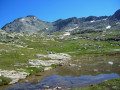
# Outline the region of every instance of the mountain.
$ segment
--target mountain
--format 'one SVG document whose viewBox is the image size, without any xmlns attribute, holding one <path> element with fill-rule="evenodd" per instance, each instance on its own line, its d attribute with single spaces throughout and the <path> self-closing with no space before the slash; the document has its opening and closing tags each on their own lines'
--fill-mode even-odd
<svg viewBox="0 0 120 90">
<path fill-rule="evenodd" d="M 27 16 L 28 17 L 19 18 L 15 20 L 14 21 L 7 24 L 3 27 L 2 28 L 3 30 L 8 31 L 22 33 L 42 33 L 47 34 L 52 33 L 58 31 L 64 31 L 77 33 L 94 32 L 100 32 L 106 30 L 119 30 L 120 26 L 120 9 L 118 10 L 111 16 L 99 16 L 101 17 L 92 16 L 80 18 L 74 17 L 66 19 L 60 19 L 54 22 L 48 22 L 40 20 L 36 17 L 31 15 Z"/>
<path fill-rule="evenodd" d="M 112 17 L 113 18 L 117 20 L 120 20 L 120 9 L 116 11 Z"/>
</svg>

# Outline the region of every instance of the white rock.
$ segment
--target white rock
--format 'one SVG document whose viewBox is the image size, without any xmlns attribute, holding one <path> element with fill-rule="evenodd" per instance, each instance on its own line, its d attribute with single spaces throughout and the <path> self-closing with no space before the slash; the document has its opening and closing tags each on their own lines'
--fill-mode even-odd
<svg viewBox="0 0 120 90">
<path fill-rule="evenodd" d="M 113 65 L 113 62 L 108 62 L 108 64 Z"/>
<path fill-rule="evenodd" d="M 46 71 L 52 69 L 52 67 L 45 67 L 44 70 Z"/>
<path fill-rule="evenodd" d="M 23 55 L 25 54 L 20 54 Z"/>
<path fill-rule="evenodd" d="M 22 48 L 24 47 L 20 45 L 16 45 L 16 47 L 20 47 Z"/>
<path fill-rule="evenodd" d="M 35 49 L 33 48 L 27 48 L 30 49 Z"/>
<path fill-rule="evenodd" d="M 62 53 L 59 53 L 55 54 L 49 54 L 48 57 L 52 59 L 63 60 L 70 60 L 71 58 L 71 56 L 67 54 Z"/>
<path fill-rule="evenodd" d="M 12 79 L 12 81 L 8 84 L 13 84 L 17 82 L 21 79 L 25 79 L 29 74 L 30 73 L 22 72 L 12 71 L 6 70 L 2 70 L 1 72 L 1 76 L 2 75 L 5 77 Z"/>
<path fill-rule="evenodd" d="M 92 70 L 95 72 L 96 72 L 99 70 L 97 69 Z"/>
<path fill-rule="evenodd" d="M 1 69 L 0 71 L 0 77 L 1 75 Z"/>
</svg>

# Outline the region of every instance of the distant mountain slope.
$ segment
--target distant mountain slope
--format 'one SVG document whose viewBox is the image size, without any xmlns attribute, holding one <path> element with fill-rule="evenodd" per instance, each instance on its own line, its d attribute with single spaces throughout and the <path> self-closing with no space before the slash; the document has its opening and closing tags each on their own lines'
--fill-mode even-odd
<svg viewBox="0 0 120 90">
<path fill-rule="evenodd" d="M 87 32 L 101 31 L 109 29 L 110 30 L 120 30 L 120 9 L 118 10 L 111 16 L 100 16 L 102 17 L 91 16 L 87 17 L 79 18 L 74 17 L 62 20 L 63 19 L 60 19 L 54 22 L 47 22 L 40 20 L 36 17 L 31 15 L 27 16 L 28 17 L 19 18 L 15 20 L 14 21 L 7 24 L 3 27 L 2 28 L 3 30 L 8 31 L 24 33 L 43 33 L 47 34 L 52 33 L 58 31 L 69 31 L 82 33 Z"/>
</svg>

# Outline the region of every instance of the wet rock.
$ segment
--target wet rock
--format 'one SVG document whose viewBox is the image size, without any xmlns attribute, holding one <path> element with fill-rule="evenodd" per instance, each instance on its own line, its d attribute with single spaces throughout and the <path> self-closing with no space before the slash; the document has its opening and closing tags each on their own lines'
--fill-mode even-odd
<svg viewBox="0 0 120 90">
<path fill-rule="evenodd" d="M 76 67 L 79 65 L 73 64 L 69 64 L 69 66 Z"/>
<path fill-rule="evenodd" d="M 114 63 L 109 61 L 108 64 L 113 65 Z"/>
<path fill-rule="evenodd" d="M 30 82 L 28 81 L 30 80 L 25 80 L 26 83 Z"/>
<path fill-rule="evenodd" d="M 97 69 L 92 70 L 95 72 L 96 72 L 99 70 Z"/>
<path fill-rule="evenodd" d="M 45 71 L 52 69 L 52 67 L 45 67 L 44 70 Z"/>
<path fill-rule="evenodd" d="M 49 86 L 46 85 L 42 86 L 46 89 L 49 89 Z"/>
<path fill-rule="evenodd" d="M 62 87 L 56 87 L 52 90 L 62 90 Z"/>
</svg>

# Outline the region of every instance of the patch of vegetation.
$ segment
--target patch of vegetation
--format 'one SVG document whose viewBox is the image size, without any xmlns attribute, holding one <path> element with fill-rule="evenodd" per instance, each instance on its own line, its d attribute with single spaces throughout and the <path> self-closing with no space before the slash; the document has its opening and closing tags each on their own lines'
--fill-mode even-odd
<svg viewBox="0 0 120 90">
<path fill-rule="evenodd" d="M 11 79 L 9 78 L 3 77 L 5 76 L 0 76 L 0 87 L 2 85 L 6 85 L 11 82 Z"/>
<path fill-rule="evenodd" d="M 24 72 L 32 74 L 36 74 L 42 71 L 43 70 L 42 66 L 41 68 L 32 67 L 28 67 Z"/>
<path fill-rule="evenodd" d="M 51 67 L 56 67 L 58 65 L 54 64 L 51 64 Z"/>
<path fill-rule="evenodd" d="M 42 74 L 40 73 L 36 73 L 35 76 L 42 76 Z"/>
</svg>

